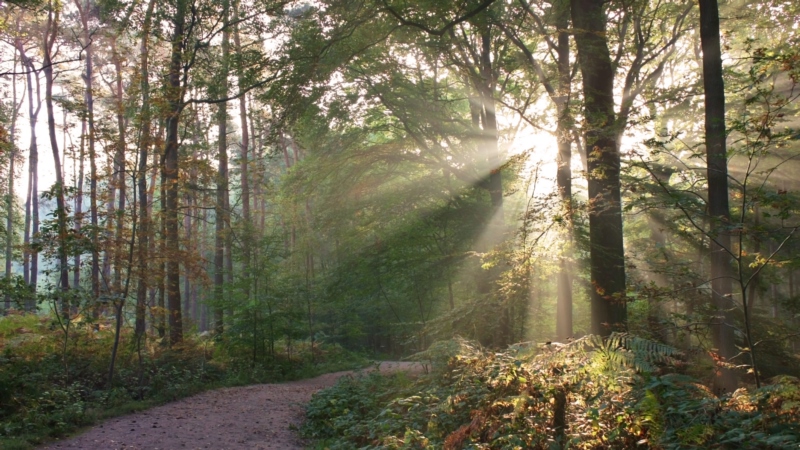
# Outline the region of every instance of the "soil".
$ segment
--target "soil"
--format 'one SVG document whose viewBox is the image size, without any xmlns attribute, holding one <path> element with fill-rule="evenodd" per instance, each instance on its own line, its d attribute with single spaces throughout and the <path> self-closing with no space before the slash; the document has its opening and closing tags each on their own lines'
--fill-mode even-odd
<svg viewBox="0 0 800 450">
<path fill-rule="evenodd" d="M 296 431 L 302 423 L 304 416 L 304 406 L 316 391 L 333 385 L 340 377 L 354 374 L 354 372 L 338 372 L 323 375 L 312 379 L 276 384 L 264 384 L 210 391 L 134 414 L 111 419 L 86 431 L 78 436 L 50 443 L 42 449 L 100 449 L 105 450 L 128 449 L 155 450 L 210 449 L 221 450 L 258 449 L 305 449 L 305 444 Z M 382 373 L 403 370 L 418 374 L 423 369 L 418 363 L 398 362 L 384 362 L 379 366 Z"/>
</svg>

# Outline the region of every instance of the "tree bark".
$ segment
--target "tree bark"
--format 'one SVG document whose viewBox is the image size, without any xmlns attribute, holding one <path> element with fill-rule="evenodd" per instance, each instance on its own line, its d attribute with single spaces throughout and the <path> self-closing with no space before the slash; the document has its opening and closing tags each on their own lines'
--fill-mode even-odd
<svg viewBox="0 0 800 450">
<path fill-rule="evenodd" d="M 135 334 L 137 343 L 141 342 L 146 330 L 145 318 L 147 299 L 147 291 L 149 282 L 148 259 L 150 232 L 150 215 L 149 198 L 147 186 L 147 162 L 151 138 L 150 92 L 149 77 L 149 39 L 155 0 L 149 0 L 145 15 L 140 46 L 140 79 L 142 100 L 140 122 L 139 155 L 137 179 L 138 187 L 140 223 L 138 233 L 138 271 L 137 294 L 135 321 Z"/>
<path fill-rule="evenodd" d="M 50 1 L 43 50 L 43 69 L 45 77 L 45 100 L 51 149 L 53 154 L 56 183 L 55 190 L 57 211 L 58 243 L 59 271 L 60 275 L 59 280 L 60 290 L 65 291 L 69 289 L 69 273 L 66 244 L 67 234 L 67 219 L 64 195 L 64 187 L 54 114 L 53 95 L 53 77 L 52 54 L 54 44 L 58 34 L 60 12 Z M 64 312 L 69 311 L 65 303 Z M 63 297 L 62 301 L 67 302 Z"/>
<path fill-rule="evenodd" d="M 158 291 L 157 296 L 158 316 L 157 325 L 159 337 L 164 338 L 166 334 L 168 309 L 166 303 L 166 262 L 168 257 L 166 253 L 167 246 L 166 243 L 166 205 L 167 177 L 163 169 L 165 162 L 164 154 L 161 152 L 159 163 L 161 169 L 159 196 L 160 208 L 159 221 L 160 233 L 158 245 L 158 250 L 159 258 L 157 268 Z M 163 126 L 160 132 L 163 133 Z M 158 135 L 163 136 L 163 134 Z"/>
<path fill-rule="evenodd" d="M 215 230 L 214 267 L 214 293 L 216 302 L 221 302 L 224 297 L 224 262 L 226 225 L 228 221 L 227 215 L 228 195 L 228 169 L 227 138 L 227 102 L 223 102 L 218 105 L 217 119 L 218 123 L 218 172 L 216 182 Z M 230 34 L 228 30 L 229 22 L 229 0 L 223 0 L 223 28 L 221 48 L 222 52 L 220 90 L 221 97 L 226 98 L 228 94 L 227 83 L 227 77 L 230 48 Z M 224 331 L 224 308 L 218 305 L 214 309 L 214 327 L 215 333 L 219 334 Z"/>
<path fill-rule="evenodd" d="M 716 229 L 712 230 L 711 249 L 710 255 L 712 296 L 715 312 L 712 328 L 713 341 L 721 359 L 727 363 L 736 353 L 734 327 L 731 315 L 732 308 L 731 239 L 728 228 L 730 224 L 725 117 L 725 98 L 721 56 L 718 4 L 716 0 L 700 0 L 701 44 L 703 52 L 703 79 L 705 106 L 705 123 L 707 162 L 708 194 L 708 213 Z M 719 367 L 715 370 L 714 391 L 718 395 L 732 392 L 736 389 L 738 381 L 734 371 L 725 367 Z"/>
<path fill-rule="evenodd" d="M 242 197 L 243 229 L 243 242 L 242 249 L 243 273 L 245 280 L 244 288 L 245 298 L 249 300 L 251 277 L 250 271 L 251 253 L 250 244 L 252 228 L 249 181 L 249 151 L 250 143 L 248 125 L 248 119 L 246 103 L 246 95 L 241 95 L 239 99 L 239 111 L 241 123 L 241 130 L 242 138 L 241 143 L 240 168 Z M 241 55 L 241 44 L 238 21 L 243 20 L 240 16 L 238 0 L 234 0 L 233 6 L 236 19 L 233 36 L 236 54 Z M 243 70 L 240 58 L 237 67 L 237 75 L 239 92 L 243 92 Z"/>
<path fill-rule="evenodd" d="M 87 126 L 85 118 L 81 122 L 81 130 L 78 174 L 76 178 L 76 187 L 77 193 L 75 199 L 75 228 L 76 234 L 80 235 L 82 230 L 83 222 L 83 203 L 85 167 L 84 163 L 85 157 L 85 143 L 87 131 Z M 76 252 L 73 261 L 74 266 L 73 271 L 73 286 L 78 287 L 80 283 L 82 256 L 80 252 Z"/>
<path fill-rule="evenodd" d="M 122 287 L 122 264 L 124 257 L 124 236 L 126 197 L 127 186 L 125 158 L 126 146 L 126 133 L 125 112 L 122 77 L 122 60 L 117 48 L 117 38 L 115 35 L 111 41 L 112 62 L 115 69 L 115 80 L 116 114 L 118 133 L 114 158 L 114 184 L 116 188 L 117 202 L 116 206 L 115 245 L 113 268 L 113 285 L 115 294 L 120 294 Z"/>
<path fill-rule="evenodd" d="M 25 207 L 25 223 L 23 240 L 25 251 L 23 258 L 23 272 L 24 280 L 35 292 L 37 287 L 38 267 L 38 251 L 30 246 L 38 240 L 39 222 L 38 191 L 38 145 L 36 129 L 37 129 L 38 117 L 42 105 L 40 93 L 41 92 L 39 77 L 32 60 L 26 54 L 22 41 L 18 37 L 15 41 L 15 45 L 26 70 L 26 80 L 28 103 L 28 114 L 30 129 L 29 162 L 29 176 Z M 36 103 L 34 108 L 34 75 L 36 80 Z M 32 309 L 30 303 L 27 308 Z"/>
<path fill-rule="evenodd" d="M 17 155 L 16 142 L 16 128 L 17 118 L 22 105 L 22 100 L 18 105 L 17 100 L 17 93 L 16 76 L 12 80 L 12 103 L 13 107 L 9 135 L 10 146 L 7 197 L 6 243 L 5 256 L 5 276 L 9 281 L 12 276 L 13 243 L 14 201 L 14 195 L 15 161 Z M 11 307 L 11 298 L 10 293 L 7 293 L 4 299 L 4 312 L 7 313 Z M 13 59 L 13 69 L 16 73 L 17 63 L 17 56 L 15 52 Z M 19 22 L 17 22 L 17 30 L 19 27 Z"/>
<path fill-rule="evenodd" d="M 482 133 L 483 137 L 482 142 L 489 169 L 488 188 L 493 208 L 493 221 L 497 221 L 494 225 L 501 227 L 504 222 L 502 213 L 503 199 L 503 192 L 501 168 L 502 164 L 500 152 L 498 146 L 498 134 L 494 94 L 495 86 L 495 77 L 491 56 L 491 34 L 490 27 L 486 26 L 481 32 L 480 74 L 481 80 L 479 91 L 481 95 L 483 127 Z"/>
<path fill-rule="evenodd" d="M 485 159 L 488 171 L 488 177 L 486 185 L 492 206 L 489 221 L 487 225 L 488 229 L 489 240 L 486 244 L 489 251 L 502 240 L 504 224 L 502 172 L 502 160 L 498 144 L 498 131 L 496 113 L 495 96 L 496 78 L 492 60 L 492 25 L 484 25 L 480 29 L 479 78 L 476 86 L 480 96 L 481 105 L 480 116 L 482 125 L 481 134 L 481 154 Z M 506 301 L 501 305 L 500 320 L 495 345 L 502 347 L 512 343 L 513 327 L 513 320 L 511 316 L 511 305 Z M 484 274 L 478 284 L 478 292 L 486 294 L 491 292 L 493 282 L 499 274 L 490 271 Z"/>
<path fill-rule="evenodd" d="M 183 337 L 180 283 L 180 252 L 178 211 L 179 207 L 179 123 L 183 105 L 183 89 L 181 81 L 183 62 L 185 23 L 188 7 L 187 0 L 177 0 L 177 8 L 172 18 L 173 32 L 166 93 L 168 110 L 166 125 L 166 138 L 163 165 L 162 170 L 166 177 L 165 233 L 167 265 L 166 274 L 166 286 L 169 329 L 169 340 L 172 345 L 182 342 Z"/>
<path fill-rule="evenodd" d="M 99 298 L 100 285 L 99 262 L 98 216 L 97 201 L 97 173 L 95 143 L 94 106 L 93 87 L 93 41 L 88 24 L 91 7 L 90 0 L 86 0 L 86 4 L 81 4 L 80 0 L 76 0 L 75 4 L 79 12 L 85 49 L 85 72 L 82 77 L 85 85 L 86 121 L 88 128 L 87 138 L 90 164 L 90 200 L 91 248 L 92 258 L 90 271 L 92 295 L 95 300 Z"/>
<path fill-rule="evenodd" d="M 626 329 L 627 314 L 620 184 L 620 156 L 617 144 L 613 93 L 614 71 L 611 62 L 606 35 L 606 16 L 603 8 L 604 0 L 571 0 L 571 13 L 578 53 L 578 60 L 583 79 L 584 113 L 586 130 L 588 177 L 590 256 L 592 291 L 591 295 L 592 333 L 607 336 L 613 331 L 622 331 Z"/>
<path fill-rule="evenodd" d="M 182 208 L 185 212 L 183 216 L 184 250 L 185 255 L 193 255 L 193 233 L 191 217 L 193 213 L 192 197 L 188 191 L 184 194 L 184 203 Z M 182 299 L 183 303 L 182 310 L 183 320 L 187 322 L 191 321 L 191 287 L 190 272 L 192 268 L 192 263 L 189 258 L 181 258 L 183 265 L 183 294 Z"/>
<path fill-rule="evenodd" d="M 559 78 L 558 95 L 555 102 L 558 116 L 556 133 L 558 145 L 557 170 L 557 186 L 565 218 L 567 234 L 564 239 L 562 254 L 559 264 L 557 291 L 556 333 L 559 340 L 563 342 L 573 336 L 572 279 L 570 261 L 572 256 L 573 224 L 572 192 L 571 185 L 572 178 L 571 163 L 572 154 L 571 150 L 572 142 L 571 134 L 572 126 L 572 116 L 569 107 L 571 88 L 569 33 L 567 29 L 569 24 L 569 10 L 567 1 L 556 2 L 553 7 L 557 8 L 555 24 L 558 31 L 557 40 L 557 65 Z"/>
</svg>

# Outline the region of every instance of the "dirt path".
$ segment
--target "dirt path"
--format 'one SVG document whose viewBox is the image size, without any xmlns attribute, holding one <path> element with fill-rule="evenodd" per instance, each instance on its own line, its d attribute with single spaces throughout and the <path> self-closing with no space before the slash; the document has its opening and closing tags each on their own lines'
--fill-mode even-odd
<svg viewBox="0 0 800 450">
<path fill-rule="evenodd" d="M 293 429 L 303 423 L 303 405 L 308 402 L 314 392 L 334 384 L 338 378 L 354 372 L 338 372 L 320 376 L 316 378 L 278 384 L 266 384 L 214 390 L 138 413 L 108 420 L 76 437 L 51 443 L 42 449 L 99 449 L 104 450 L 127 449 L 156 450 L 209 449 L 222 450 L 257 449 L 304 449 L 303 442 Z M 417 363 L 395 362 L 383 362 L 380 367 L 382 372 L 405 370 L 413 372 L 422 371 Z"/>
</svg>

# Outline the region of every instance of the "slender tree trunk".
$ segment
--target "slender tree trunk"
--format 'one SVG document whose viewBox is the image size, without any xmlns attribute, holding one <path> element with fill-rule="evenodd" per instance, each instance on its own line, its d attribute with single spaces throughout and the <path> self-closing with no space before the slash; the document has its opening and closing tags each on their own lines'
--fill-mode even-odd
<svg viewBox="0 0 800 450">
<path fill-rule="evenodd" d="M 45 102 L 47 114 L 50 142 L 54 160 L 56 183 L 55 189 L 57 208 L 58 236 L 58 249 L 60 280 L 60 289 L 64 291 L 69 290 L 69 273 L 66 244 L 67 232 L 67 220 L 63 178 L 61 167 L 61 160 L 58 146 L 53 101 L 53 77 L 52 54 L 54 44 L 58 34 L 60 12 L 51 2 L 48 14 L 43 51 L 43 69 L 45 76 Z M 68 312 L 66 306 L 63 311 Z"/>
<path fill-rule="evenodd" d="M 151 144 L 150 86 L 149 81 L 149 39 L 155 0 L 149 0 L 142 28 L 140 47 L 140 84 L 142 98 L 141 113 L 140 118 L 141 122 L 139 144 L 139 161 L 137 177 L 139 202 L 139 210 L 140 222 L 138 234 L 138 274 L 135 325 L 136 342 L 140 343 L 146 331 L 145 318 L 149 277 L 148 264 L 148 252 L 150 244 L 150 204 L 147 186 L 147 163 L 149 148 Z"/>
<path fill-rule="evenodd" d="M 26 80 L 28 103 L 28 113 L 30 132 L 28 183 L 25 207 L 25 222 L 23 242 L 25 249 L 23 260 L 23 274 L 25 282 L 29 284 L 34 292 L 36 292 L 38 272 L 38 252 L 35 248 L 31 248 L 31 244 L 38 240 L 39 224 L 38 191 L 38 145 L 36 129 L 37 129 L 38 117 L 42 105 L 40 93 L 41 93 L 39 76 L 32 61 L 26 54 L 21 40 L 17 38 L 14 42 L 26 71 Z M 35 80 L 36 99 L 34 102 L 34 76 Z M 32 309 L 33 305 L 28 304 L 26 309 Z"/>
<path fill-rule="evenodd" d="M 484 244 L 490 249 L 502 239 L 504 224 L 502 173 L 502 160 L 498 144 L 498 133 L 495 100 L 495 73 L 492 60 L 492 47 L 491 24 L 481 27 L 480 35 L 481 41 L 480 58 L 478 62 L 480 77 L 476 84 L 476 89 L 480 96 L 480 109 L 479 114 L 482 125 L 480 145 L 481 153 L 485 157 L 488 171 L 488 178 L 486 186 L 489 193 L 492 207 L 488 224 L 488 235 L 490 240 Z M 503 310 L 499 313 L 500 321 L 497 338 L 496 345 L 503 346 L 511 343 L 512 327 L 510 311 L 511 304 L 507 302 L 502 305 Z M 496 271 L 482 274 L 478 284 L 478 291 L 483 294 L 488 294 L 492 289 L 491 285 L 497 275 Z"/>
<path fill-rule="evenodd" d="M 223 102 L 218 105 L 217 119 L 218 123 L 218 171 L 216 183 L 215 228 L 214 271 L 214 293 L 216 302 L 220 302 L 224 297 L 224 265 L 226 234 L 226 225 L 229 221 L 227 208 L 228 202 L 228 169 L 227 138 L 227 102 Z M 229 0 L 223 0 L 223 20 L 221 73 L 223 78 L 219 81 L 220 97 L 226 98 L 228 94 L 227 83 L 227 71 L 230 51 L 229 15 Z M 214 327 L 215 333 L 219 334 L 224 331 L 224 308 L 217 304 L 214 309 Z"/>
<path fill-rule="evenodd" d="M 82 229 L 84 217 L 83 208 L 83 204 L 85 168 L 84 162 L 85 158 L 85 148 L 87 129 L 87 124 L 85 118 L 81 122 L 81 133 L 79 159 L 79 168 L 76 181 L 77 187 L 77 194 L 75 200 L 75 226 L 76 234 L 80 235 Z M 77 287 L 80 286 L 81 258 L 81 253 L 75 252 L 74 261 L 73 286 Z"/>
<path fill-rule="evenodd" d="M 25 214 L 23 236 L 23 279 L 26 284 L 32 286 L 30 275 L 31 253 L 29 250 L 29 245 L 31 241 L 31 230 L 32 184 L 33 180 L 32 171 L 30 167 L 33 163 L 33 159 L 29 158 L 29 172 L 28 182 L 26 188 Z"/>
<path fill-rule="evenodd" d="M 562 206 L 566 218 L 567 234 L 564 239 L 562 256 L 559 262 L 559 268 L 557 288 L 557 308 L 556 333 L 559 340 L 563 342 L 573 336 L 572 279 L 570 261 L 572 256 L 573 224 L 572 192 L 571 185 L 572 178 L 571 165 L 572 153 L 571 149 L 572 143 L 571 133 L 572 125 L 572 118 L 569 106 L 571 87 L 569 33 L 567 29 L 569 25 L 569 5 L 565 0 L 556 4 L 559 9 L 555 21 L 558 32 L 557 43 L 559 85 L 556 103 L 558 118 L 556 133 L 558 142 L 557 175 L 557 185 Z"/>
<path fill-rule="evenodd" d="M 100 293 L 99 224 L 98 201 L 98 189 L 97 184 L 98 176 L 96 156 L 93 97 L 93 92 L 92 55 L 87 47 L 86 72 L 86 91 L 88 138 L 89 161 L 90 167 L 90 177 L 89 182 L 90 194 L 89 198 L 90 202 L 91 246 L 91 261 L 90 274 L 92 294 L 93 299 L 98 300 Z"/>
<path fill-rule="evenodd" d="M 125 113 L 122 78 L 122 60 L 117 48 L 117 37 L 113 37 L 111 41 L 112 62 L 115 69 L 115 79 L 116 115 L 118 132 L 114 162 L 114 183 L 117 193 L 115 233 L 115 246 L 113 268 L 113 283 L 115 295 L 122 290 L 122 264 L 124 257 L 124 234 L 126 199 L 127 184 L 125 158 L 126 144 L 126 134 Z"/>
<path fill-rule="evenodd" d="M 164 156 L 162 153 L 159 163 L 162 168 L 161 173 L 159 202 L 160 200 L 160 231 L 158 251 L 159 257 L 158 268 L 157 272 L 158 276 L 158 297 L 157 301 L 158 309 L 158 333 L 160 338 L 165 337 L 166 333 L 168 311 L 166 301 L 166 293 L 167 289 L 166 282 L 166 262 L 168 258 L 167 252 L 166 235 L 166 195 L 168 179 L 163 167 L 165 166 Z"/>
<path fill-rule="evenodd" d="M 482 82 L 479 90 L 481 95 L 483 127 L 483 147 L 488 163 L 489 173 L 488 188 L 497 226 L 501 227 L 504 223 L 502 210 L 503 200 L 503 193 L 501 167 L 502 163 L 498 143 L 498 134 L 494 96 L 495 84 L 494 70 L 492 65 L 491 38 L 491 29 L 487 26 L 481 33 L 480 71 Z"/>
<path fill-rule="evenodd" d="M 31 180 L 30 188 L 31 230 L 29 241 L 34 247 L 30 253 L 30 269 L 29 282 L 33 292 L 36 292 L 38 287 L 38 273 L 39 251 L 38 249 L 40 241 L 39 231 L 40 227 L 39 191 L 38 186 L 38 145 L 34 134 L 32 131 L 31 146 L 31 150 L 29 160 L 30 171 L 29 175 Z M 39 82 L 37 73 L 37 116 L 41 106 L 41 100 L 38 98 L 39 94 L 39 90 L 38 86 Z M 31 304 L 28 310 L 33 310 L 36 306 Z"/>
<path fill-rule="evenodd" d="M 620 183 L 620 155 L 615 137 L 617 133 L 615 120 L 613 91 L 614 71 L 611 62 L 606 35 L 606 18 L 603 0 L 571 0 L 571 12 L 578 53 L 578 60 L 583 78 L 584 112 L 587 127 L 586 136 L 588 159 L 588 179 L 590 254 L 592 290 L 591 297 L 592 333 L 606 336 L 612 332 L 626 330 L 627 314 Z"/>
<path fill-rule="evenodd" d="M 10 127 L 9 140 L 11 144 L 9 155 L 9 165 L 8 178 L 7 201 L 6 240 L 5 263 L 5 276 L 9 281 L 12 276 L 14 209 L 15 202 L 14 198 L 15 160 L 17 156 L 16 139 L 16 128 L 17 118 L 22 105 L 22 100 L 17 104 L 17 92 L 16 75 L 12 80 L 12 101 L 13 107 Z M 11 307 L 11 297 L 8 292 L 4 299 L 4 312 L 7 314 Z M 13 71 L 16 72 L 17 64 L 17 56 L 15 52 L 13 59 Z M 19 27 L 19 22 L 17 22 L 17 30 Z"/>
<path fill-rule="evenodd" d="M 252 142 L 251 147 L 254 151 L 255 162 L 256 161 L 254 174 L 251 178 L 255 184 L 254 189 L 254 193 L 253 206 L 256 210 L 257 219 L 254 219 L 254 226 L 253 231 L 255 240 L 259 239 L 261 235 L 256 231 L 265 229 L 266 202 L 263 193 L 263 187 L 265 184 L 265 172 L 263 164 L 264 159 L 263 148 L 263 135 L 257 134 L 256 127 L 257 118 L 255 115 L 256 110 L 251 99 L 248 111 L 251 132 L 250 133 Z M 255 282 L 257 278 L 254 274 L 252 278 Z M 259 125 L 259 130 L 263 129 Z"/>
<path fill-rule="evenodd" d="M 287 254 L 293 248 L 294 242 L 294 233 L 293 226 L 291 232 L 287 224 L 285 218 L 281 216 L 281 225 L 284 236 L 284 250 Z M 284 136 L 280 136 L 280 142 L 285 164 L 286 172 L 288 172 L 292 165 L 287 146 L 288 146 L 287 138 Z"/>
<path fill-rule="evenodd" d="M 733 307 L 732 299 L 731 248 L 730 233 L 725 229 L 730 225 L 725 118 L 725 99 L 721 57 L 718 4 L 716 0 L 700 0 L 701 43 L 703 51 L 703 81 L 705 96 L 705 124 L 707 159 L 708 197 L 708 212 L 712 221 L 717 227 L 716 237 L 711 240 L 711 282 L 713 303 L 716 311 L 713 326 L 713 340 L 720 357 L 727 362 L 737 353 L 734 337 L 734 326 L 730 312 Z M 715 371 L 714 388 L 715 394 L 731 393 L 736 389 L 738 381 L 735 372 L 724 367 L 718 367 Z"/>
<path fill-rule="evenodd" d="M 250 245 L 252 226 L 249 180 L 249 151 L 250 143 L 248 125 L 248 119 L 246 103 L 246 94 L 239 97 L 239 109 L 242 139 L 241 144 L 240 169 L 242 197 L 243 229 L 242 233 L 244 245 L 242 245 L 243 267 L 243 272 L 245 280 L 244 288 L 245 298 L 249 300 L 251 279 L 250 268 L 251 252 Z M 242 19 L 239 12 L 239 0 L 234 0 L 233 7 L 237 22 L 234 26 L 233 35 L 236 54 L 241 54 L 241 45 L 238 21 Z M 240 61 L 236 68 L 239 92 L 244 90 L 243 71 Z"/>
<path fill-rule="evenodd" d="M 168 73 L 167 100 L 169 114 L 167 118 L 164 166 L 162 168 L 166 176 L 166 211 L 165 209 L 167 272 L 167 295 L 170 344 L 180 343 L 183 338 L 180 283 L 180 252 L 178 211 L 179 207 L 179 123 L 183 105 L 183 88 L 181 84 L 181 78 L 183 66 L 184 36 L 185 19 L 188 12 L 187 0 L 177 0 L 177 9 L 172 19 L 173 29 L 171 48 L 171 56 Z"/>
<path fill-rule="evenodd" d="M 199 220 L 201 231 L 201 236 L 203 237 L 202 250 L 202 258 L 205 263 L 204 268 L 207 273 L 211 271 L 208 263 L 213 257 L 209 259 L 208 244 L 206 238 L 208 235 L 208 208 L 202 208 L 202 216 Z M 209 325 L 207 314 L 207 290 L 204 284 L 202 291 L 197 295 L 199 298 L 195 300 L 202 300 L 198 306 L 199 308 L 199 328 L 200 333 L 208 331 Z M 209 203 L 207 194 L 203 194 L 203 205 L 208 205 Z M 199 301 L 195 301 L 195 305 L 197 305 Z"/>
<path fill-rule="evenodd" d="M 113 235 L 116 213 L 115 201 L 116 197 L 116 177 L 115 172 L 116 164 L 113 156 L 107 157 L 106 172 L 106 178 L 108 181 L 108 188 L 107 195 L 105 199 L 106 209 L 106 219 L 104 224 L 105 242 L 105 250 L 103 255 L 101 267 L 101 273 L 102 287 L 109 294 L 109 289 L 113 288 L 114 283 L 112 277 L 112 260 L 116 261 L 116 254 L 119 250 L 118 246 L 114 241 Z"/>
<path fill-rule="evenodd" d="M 183 217 L 183 225 L 185 248 L 184 255 L 194 255 L 194 239 L 192 225 L 193 204 L 191 194 L 187 191 L 184 197 L 184 204 L 183 209 L 185 213 Z M 183 305 L 182 309 L 184 322 L 191 321 L 191 282 L 190 275 L 192 268 L 192 263 L 191 258 L 181 258 L 184 267 L 183 284 Z"/>
<path fill-rule="evenodd" d="M 159 274 L 162 267 L 161 260 L 161 256 L 156 252 L 157 244 L 161 241 L 157 237 L 157 232 L 160 232 L 160 227 L 156 221 L 155 210 L 155 190 L 158 185 L 158 176 L 160 167 L 158 151 L 152 151 L 151 169 L 149 190 L 147 200 L 147 217 L 149 218 L 148 237 L 148 254 L 151 255 L 148 267 L 149 275 L 147 279 L 148 295 L 148 300 L 147 302 L 150 320 L 149 327 L 152 333 L 158 330 L 158 318 L 164 317 L 157 309 L 156 296 L 159 291 L 160 281 Z M 151 145 L 154 149 L 159 147 L 159 141 L 160 129 L 156 133 L 151 135 L 152 140 Z"/>
<path fill-rule="evenodd" d="M 98 211 L 97 206 L 97 174 L 95 144 L 93 81 L 93 41 L 89 28 L 89 12 L 92 6 L 89 0 L 83 5 L 80 0 L 75 0 L 75 4 L 79 12 L 82 29 L 83 44 L 85 48 L 85 72 L 82 77 L 85 85 L 86 121 L 88 128 L 87 138 L 90 164 L 90 198 L 91 248 L 92 256 L 90 272 L 92 294 L 94 299 L 98 299 L 100 290 L 99 267 Z"/>
</svg>

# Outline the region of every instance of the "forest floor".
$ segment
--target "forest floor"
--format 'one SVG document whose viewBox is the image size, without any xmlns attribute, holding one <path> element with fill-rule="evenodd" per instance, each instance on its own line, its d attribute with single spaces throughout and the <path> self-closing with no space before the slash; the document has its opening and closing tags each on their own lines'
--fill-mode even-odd
<svg viewBox="0 0 800 450">
<path fill-rule="evenodd" d="M 153 450 L 211 449 L 220 450 L 261 449 L 305 449 L 305 444 L 296 431 L 304 420 L 304 407 L 316 391 L 333 385 L 340 377 L 355 374 L 352 370 L 327 374 L 310 379 L 276 384 L 264 384 L 214 390 L 137 413 L 108 420 L 87 430 L 78 436 L 49 443 L 41 449 L 130 449 Z M 382 372 L 405 371 L 418 374 L 424 369 L 418 363 L 402 362 L 384 362 L 379 365 Z"/>
</svg>

